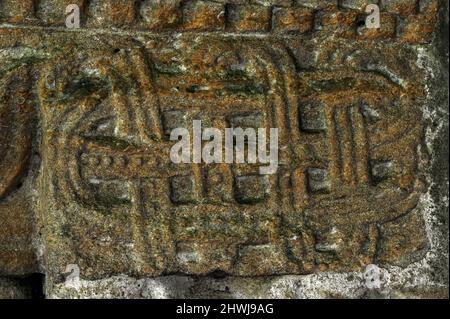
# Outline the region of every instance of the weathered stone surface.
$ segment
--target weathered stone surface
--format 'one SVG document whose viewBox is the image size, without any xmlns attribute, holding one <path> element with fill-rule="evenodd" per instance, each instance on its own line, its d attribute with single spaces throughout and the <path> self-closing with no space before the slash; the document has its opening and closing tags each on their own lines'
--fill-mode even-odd
<svg viewBox="0 0 450 319">
<path fill-rule="evenodd" d="M 447 246 L 445 235 L 449 220 L 438 214 L 449 206 L 444 190 L 433 190 L 435 178 L 446 171 L 431 173 L 439 156 L 435 140 L 449 131 L 445 120 L 437 116 L 448 111 L 442 85 L 448 78 L 441 68 L 439 54 L 449 49 L 437 39 L 439 17 L 439 1 L 419 1 L 414 7 L 410 1 L 381 2 L 382 26 L 380 30 L 368 29 L 359 24 L 365 1 L 80 1 L 83 28 L 71 31 L 64 28 L 64 10 L 68 1 L 24 1 L 17 7 L 10 1 L 0 1 L 0 187 L 0 276 L 21 276 L 41 272 L 46 276 L 45 292 L 50 297 L 288 297 L 396 297 L 444 295 Z M 171 164 L 169 132 L 176 127 L 190 128 L 195 118 L 208 127 L 279 127 L 280 165 L 275 175 L 261 176 L 254 164 Z M 375 290 L 364 284 L 366 265 L 377 264 L 389 279 Z M 74 279 L 68 272 L 79 268 L 81 277 Z M 191 275 L 211 276 L 196 282 Z M 227 277 L 223 280 L 211 277 L 218 272 Z M 252 276 L 276 276 L 271 279 L 257 279 Z"/>
</svg>

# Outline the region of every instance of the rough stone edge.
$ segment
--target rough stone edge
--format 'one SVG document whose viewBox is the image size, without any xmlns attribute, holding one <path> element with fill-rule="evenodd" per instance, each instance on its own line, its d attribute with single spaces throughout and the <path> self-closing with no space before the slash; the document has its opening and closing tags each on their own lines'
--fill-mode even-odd
<svg viewBox="0 0 450 319">
<path fill-rule="evenodd" d="M 440 0 L 440 22 L 432 44 L 428 46 L 415 46 L 418 54 L 417 65 L 422 68 L 426 75 L 427 97 L 424 113 L 424 119 L 427 124 L 425 135 L 425 143 L 432 162 L 427 173 L 430 185 L 428 191 L 422 196 L 416 209 L 420 210 L 424 217 L 430 249 L 422 260 L 415 262 L 404 268 L 392 266 L 384 268 L 375 267 L 380 275 L 379 285 L 372 287 L 367 280 L 367 273 L 361 272 L 340 273 L 328 272 L 303 276 L 277 276 L 253 278 L 247 277 L 227 277 L 223 278 L 182 276 L 168 276 L 144 279 L 137 279 L 122 275 L 95 281 L 88 281 L 77 278 L 71 279 L 61 284 L 45 287 L 48 298 L 448 298 L 448 220 L 448 123 L 448 89 L 449 77 L 448 68 L 448 1 Z"/>
</svg>

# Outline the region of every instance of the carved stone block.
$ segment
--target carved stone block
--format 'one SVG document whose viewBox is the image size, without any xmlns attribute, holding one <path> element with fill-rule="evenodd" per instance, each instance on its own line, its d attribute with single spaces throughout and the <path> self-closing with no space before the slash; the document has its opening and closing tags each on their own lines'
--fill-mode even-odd
<svg viewBox="0 0 450 319">
<path fill-rule="evenodd" d="M 272 296 L 264 288 L 272 276 L 289 282 L 290 297 L 310 297 L 303 275 L 315 273 L 312 285 L 319 290 L 339 286 L 349 274 L 363 274 L 365 267 L 374 263 L 397 275 L 387 289 L 393 293 L 410 281 L 409 273 L 422 274 L 416 282 L 432 283 L 430 287 L 442 287 L 441 267 L 446 247 L 443 229 L 436 220 L 444 220 L 446 171 L 444 163 L 446 119 L 446 106 L 445 59 L 436 56 L 446 45 L 438 41 L 439 1 L 421 1 L 413 8 L 411 1 L 380 2 L 382 28 L 374 30 L 360 24 L 364 1 L 299 0 L 293 1 L 75 1 L 82 9 L 81 29 L 69 30 L 64 26 L 66 1 L 0 1 L 0 277 L 25 277 L 39 272 L 46 275 L 46 296 L 115 296 L 103 283 L 123 275 L 129 288 L 145 277 L 189 282 L 191 275 L 214 279 L 217 274 L 225 276 L 224 282 L 257 282 L 262 294 L 252 292 L 249 296 Z M 278 163 L 276 173 L 262 176 L 256 163 L 172 163 L 169 150 L 176 142 L 168 138 L 175 128 L 186 128 L 192 133 L 193 120 L 202 120 L 202 127 L 227 128 L 278 129 Z M 368 287 L 354 286 L 325 292 L 329 296 L 361 297 Z M 71 287 L 67 271 L 80 270 L 80 288 Z M 157 292 L 136 288 L 142 295 L 154 297 Z M 241 289 L 231 285 L 234 295 L 244 295 Z M 179 284 L 198 297 L 194 287 Z M 398 274 L 397 266 L 406 267 L 405 273 Z M 97 295 L 88 287 L 102 287 Z M 181 273 L 185 276 L 158 277 Z M 180 296 L 172 291 L 165 296 Z"/>
</svg>

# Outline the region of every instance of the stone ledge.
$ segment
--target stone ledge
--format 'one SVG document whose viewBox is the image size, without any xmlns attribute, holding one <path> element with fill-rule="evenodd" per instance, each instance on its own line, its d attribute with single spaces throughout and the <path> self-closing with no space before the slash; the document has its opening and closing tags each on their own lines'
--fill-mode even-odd
<svg viewBox="0 0 450 319">
<path fill-rule="evenodd" d="M 0 3 L 0 22 L 22 25 L 38 26 L 64 26 L 64 11 L 67 4 L 76 2 L 81 8 L 82 21 L 81 25 L 83 29 L 100 28 L 108 28 L 145 31 L 171 31 L 175 32 L 224 31 L 238 33 L 246 33 L 250 32 L 282 34 L 311 34 L 320 35 L 322 31 L 331 32 L 336 36 L 345 38 L 356 36 L 363 40 L 394 39 L 411 43 L 424 42 L 434 30 L 435 16 L 437 9 L 437 0 L 399 0 L 387 3 L 380 0 L 382 28 L 380 30 L 358 27 L 359 23 L 364 15 L 363 7 L 367 0 L 342 0 L 338 1 L 312 0 L 284 1 L 206 1 L 199 0 L 187 1 L 176 0 L 164 1 L 143 1 L 140 6 L 134 6 L 128 1 L 113 2 L 109 1 L 90 1 L 87 7 L 84 0 L 66 0 L 62 1 L 48 0 L 37 1 L 39 7 L 35 8 L 36 1 L 31 0 L 21 1 L 19 5 L 15 5 L 16 1 L 6 0 Z"/>
</svg>

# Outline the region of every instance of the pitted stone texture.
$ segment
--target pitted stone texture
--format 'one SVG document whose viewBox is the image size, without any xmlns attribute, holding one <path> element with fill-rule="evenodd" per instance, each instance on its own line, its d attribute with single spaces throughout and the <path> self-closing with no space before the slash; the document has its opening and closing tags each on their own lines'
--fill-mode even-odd
<svg viewBox="0 0 450 319">
<path fill-rule="evenodd" d="M 379 39 L 410 43 L 421 43 L 429 40 L 436 20 L 437 0 L 410 0 L 380 1 L 382 26 L 380 30 L 370 30 L 359 24 L 363 19 L 366 0 L 345 0 L 249 1 L 171 0 L 119 1 L 115 0 L 91 1 L 79 0 L 75 1 L 61 0 L 20 1 L 18 6 L 14 0 L 3 0 L 0 4 L 0 21 L 22 25 L 63 26 L 65 19 L 65 7 L 69 4 L 78 4 L 82 15 L 82 27 L 92 29 L 114 28 L 118 30 L 133 30 L 209 32 L 225 30 L 234 33 L 264 33 L 276 35 L 283 34 L 304 34 L 311 33 L 318 37 L 323 36 L 325 31 L 343 39 L 349 39 L 355 37 L 360 40 L 368 40 Z"/>
<path fill-rule="evenodd" d="M 33 144 L 36 134 L 36 126 L 37 114 L 32 102 L 32 95 L 30 91 L 30 74 L 29 64 L 39 59 L 33 55 L 32 49 L 28 51 L 21 47 L 13 49 L 4 49 L 0 51 L 4 63 L 0 68 L 0 151 L 1 155 L 0 160 L 0 276 L 9 275 L 26 275 L 38 270 L 36 253 L 33 246 L 34 226 L 35 217 L 30 198 L 30 182 L 34 175 L 30 170 L 35 169 L 39 161 L 38 156 L 34 154 L 35 148 Z"/>
<path fill-rule="evenodd" d="M 43 224 L 57 226 L 45 233 L 49 272 L 61 273 L 67 262 L 78 264 L 87 278 L 100 278 L 111 274 L 150 275 L 179 271 L 194 274 L 206 274 L 216 271 L 240 275 L 270 275 L 284 273 L 307 273 L 317 270 L 352 270 L 371 261 L 378 252 L 379 235 L 375 228 L 406 214 L 416 205 L 426 185 L 419 168 L 422 125 L 419 105 L 412 102 L 422 95 L 416 83 L 422 83 L 421 76 L 414 64 L 415 54 L 413 50 L 390 45 L 383 47 L 384 55 L 375 48 L 367 48 L 365 54 L 337 41 L 328 50 L 341 52 L 348 64 L 327 62 L 335 73 L 303 71 L 297 69 L 286 47 L 294 44 L 275 41 L 268 49 L 266 39 L 251 39 L 239 42 L 218 40 L 216 36 L 201 38 L 188 35 L 177 39 L 178 64 L 183 65 L 183 73 L 166 72 L 173 62 L 170 58 L 171 42 L 162 47 L 161 40 L 146 40 L 146 48 L 134 48 L 126 37 L 114 46 L 97 48 L 95 43 L 85 39 L 80 49 L 85 56 L 55 56 L 59 63 L 48 62 L 42 65 L 36 91 L 41 100 L 43 169 L 40 176 L 40 211 L 52 206 L 52 214 L 44 214 Z M 274 176 L 265 176 L 257 174 L 260 164 L 175 164 L 170 162 L 169 150 L 175 142 L 166 138 L 174 128 L 185 127 L 191 132 L 193 119 L 202 120 L 202 127 L 279 128 L 280 166 Z M 423 252 L 423 232 L 417 232 L 411 240 L 413 248 L 404 249 L 415 257 L 401 254 L 395 259 L 421 258 Z M 78 238 L 74 248 L 69 248 L 63 238 Z M 409 76 L 397 68 L 402 63 L 408 65 Z M 366 116 L 377 113 L 378 121 L 368 121 Z M 364 84 L 367 79 L 374 81 L 368 90 Z M 360 105 L 371 105 L 370 113 Z M 372 73 L 375 68 L 384 74 Z M 324 53 L 318 59 L 328 59 Z"/>
<path fill-rule="evenodd" d="M 225 5 L 218 3 L 210 3 L 207 1 L 188 1 L 183 6 L 183 21 L 185 28 L 190 30 L 194 29 L 213 30 L 223 30 L 225 26 Z"/>
<path fill-rule="evenodd" d="M 437 9 L 436 1 L 421 2 L 419 9 L 410 13 L 409 5 L 382 6 L 382 29 L 372 31 L 356 25 L 361 17 L 358 1 L 285 1 L 92 1 L 82 2 L 83 29 L 67 33 L 58 14 L 62 2 L 51 1 L 33 2 L 33 9 L 25 3 L 12 9 L 9 1 L 0 1 L 0 17 L 3 24 L 0 28 L 0 123 L 2 131 L 0 149 L 4 155 L 0 161 L 0 214 L 3 222 L 0 227 L 0 275 L 16 276 L 45 271 L 49 296 L 101 295 L 123 279 L 128 285 L 127 297 L 141 292 L 143 297 L 157 297 L 156 281 L 142 280 L 153 288 L 138 290 L 133 279 L 175 273 L 206 276 L 214 273 L 241 277 L 315 274 L 295 280 L 285 277 L 275 286 L 260 287 L 262 296 L 292 297 L 339 296 L 331 289 L 293 291 L 282 287 L 322 280 L 324 286 L 340 284 L 348 274 L 359 274 L 374 261 L 395 277 L 391 281 L 405 283 L 411 278 L 396 267 L 407 267 L 429 289 L 438 287 L 427 266 L 439 250 L 429 197 L 429 120 L 430 68 L 426 65 Z M 180 126 L 192 131 L 192 120 L 201 120 L 203 127 L 279 128 L 279 166 L 275 175 L 259 176 L 259 164 L 177 164 L 170 162 L 170 131 Z M 355 282 L 342 296 L 390 295 L 409 293 L 386 281 L 389 292 L 363 289 Z M 81 270 L 80 288 L 67 290 L 67 265 L 75 265 Z M 243 289 L 235 289 L 235 295 L 247 296 Z M 19 228 L 12 220 L 25 221 Z M 276 286 L 285 292 L 272 294 Z M 172 290 L 162 295 L 174 296 Z"/>
</svg>

